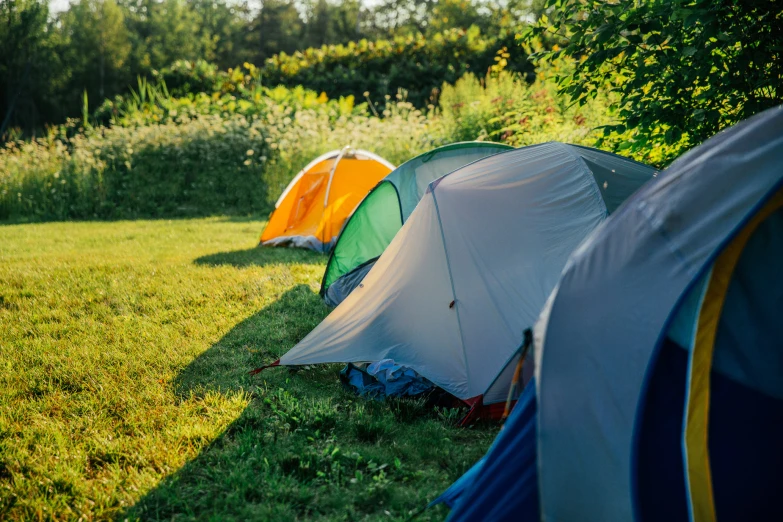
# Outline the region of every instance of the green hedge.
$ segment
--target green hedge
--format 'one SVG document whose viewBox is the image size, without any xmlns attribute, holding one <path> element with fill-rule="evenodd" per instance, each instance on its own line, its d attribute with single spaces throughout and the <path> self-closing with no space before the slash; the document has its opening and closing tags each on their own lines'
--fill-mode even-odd
<svg viewBox="0 0 783 522">
<path fill-rule="evenodd" d="M 421 108 L 433 101 L 433 92 L 445 83 L 453 83 L 469 71 L 482 78 L 496 62 L 497 53 L 505 48 L 507 52 L 505 70 L 533 75 L 533 69 L 522 49 L 516 42 L 513 32 L 497 38 L 483 37 L 477 27 L 466 30 L 454 29 L 426 38 L 420 35 L 371 42 L 366 40 L 340 45 L 333 45 L 309 49 L 289 55 L 282 53 L 271 58 L 261 67 L 261 80 L 266 85 L 302 86 L 320 92 L 324 92 L 330 97 L 352 95 L 361 100 L 367 92 L 374 103 L 381 102 L 386 94 L 394 95 L 401 89 L 407 90 L 407 100 Z"/>
<path fill-rule="evenodd" d="M 358 100 L 364 100 L 366 92 L 375 104 L 385 105 L 385 95 L 394 95 L 401 89 L 407 90 L 407 100 L 421 108 L 436 100 L 436 95 L 444 83 L 453 83 L 469 71 L 482 78 L 492 66 L 496 66 L 502 51 L 505 71 L 523 73 L 530 82 L 535 78 L 534 70 L 521 46 L 516 42 L 514 33 L 507 31 L 502 35 L 492 38 L 482 35 L 476 26 L 467 30 L 453 29 L 428 37 L 420 34 L 406 37 L 398 36 L 392 40 L 360 41 L 309 49 L 289 55 L 281 53 L 269 59 L 260 68 L 249 64 L 226 71 L 218 70 L 217 66 L 201 60 L 195 62 L 179 61 L 155 73 L 155 80 L 166 85 L 171 95 L 180 97 L 202 93 L 240 93 L 256 80 L 266 86 L 303 87 L 334 98 L 352 95 Z"/>
</svg>

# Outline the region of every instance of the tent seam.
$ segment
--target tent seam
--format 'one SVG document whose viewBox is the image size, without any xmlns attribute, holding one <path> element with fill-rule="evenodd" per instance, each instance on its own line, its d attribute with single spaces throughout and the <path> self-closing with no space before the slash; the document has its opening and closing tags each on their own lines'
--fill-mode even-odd
<svg viewBox="0 0 783 522">
<path fill-rule="evenodd" d="M 464 165 L 439 177 L 436 181 L 455 171 L 492 156 L 515 149 L 508 145 L 492 142 L 466 141 L 442 146 L 410 159 L 398 167 L 394 167 L 391 172 L 374 186 L 350 214 L 343 225 L 329 257 L 319 291 L 319 295 L 323 297 L 330 286 L 324 285 L 343 232 L 355 213 L 376 190 L 380 188 L 383 183 L 388 182 L 395 189 L 400 216 L 401 226 L 405 224 L 406 220 L 404 215 L 400 190 L 395 181 L 390 178 L 393 174 L 397 173 L 404 167 L 417 161 L 422 164 L 430 161 L 441 153 L 455 150 L 471 148 L 490 148 L 499 149 L 499 151 Z M 338 277 L 332 284 L 370 262 L 378 259 L 379 255 L 372 259 L 364 262 Z M 387 163 L 381 157 L 360 149 L 358 153 L 363 153 L 378 161 Z M 342 159 L 340 155 L 343 151 L 331 151 L 338 153 L 338 158 Z"/>
<path fill-rule="evenodd" d="M 610 156 L 614 158 L 623 160 L 643 167 L 652 168 L 656 173 L 660 173 L 661 169 L 654 168 L 650 165 L 637 161 L 632 158 L 627 157 L 622 155 L 591 147 L 575 144 L 567 144 L 571 147 L 587 150 L 593 152 L 598 152 L 605 155 Z"/>
<path fill-rule="evenodd" d="M 323 208 L 326 209 L 328 205 L 332 182 L 337 169 L 340 162 L 343 158 L 346 152 L 350 150 L 350 146 L 347 146 L 342 149 L 338 155 L 332 168 L 330 173 L 328 182 L 325 193 Z"/>
<path fill-rule="evenodd" d="M 589 176 L 589 180 L 591 183 L 593 195 L 594 195 L 603 209 L 605 219 L 609 214 L 608 208 L 600 192 L 600 189 L 596 180 L 595 175 L 586 162 L 583 157 L 575 152 L 570 144 L 564 144 L 570 154 L 583 166 Z"/>
<path fill-rule="evenodd" d="M 313 160 L 297 173 L 297 174 L 286 187 L 275 203 L 275 209 L 277 209 L 293 187 L 305 173 L 312 169 L 319 163 L 337 156 L 341 152 L 338 150 L 333 150 L 319 156 Z"/>
<path fill-rule="evenodd" d="M 470 382 L 470 371 L 467 356 L 462 325 L 460 316 L 453 276 L 450 264 L 450 259 L 447 246 L 437 199 L 435 195 L 434 187 L 431 186 L 431 192 L 434 204 L 444 251 L 446 262 L 454 303 L 457 322 L 463 354 L 463 359 L 466 375 L 466 385 L 469 392 Z"/>
</svg>

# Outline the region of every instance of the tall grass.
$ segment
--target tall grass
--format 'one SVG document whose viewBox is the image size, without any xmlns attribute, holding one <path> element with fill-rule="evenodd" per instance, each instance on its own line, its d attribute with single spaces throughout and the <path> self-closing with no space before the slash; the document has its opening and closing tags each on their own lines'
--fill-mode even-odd
<svg viewBox="0 0 783 522">
<path fill-rule="evenodd" d="M 453 85 L 444 86 L 440 100 L 440 117 L 441 132 L 455 140 L 482 139 L 505 142 L 515 146 L 524 146 L 547 141 L 558 141 L 582 144 L 594 144 L 595 138 L 593 128 L 608 121 L 606 107 L 599 101 L 584 107 L 570 107 L 557 96 L 555 82 L 543 81 L 530 84 L 513 75 L 504 73 L 480 79 L 471 74 L 465 75 Z"/>
</svg>

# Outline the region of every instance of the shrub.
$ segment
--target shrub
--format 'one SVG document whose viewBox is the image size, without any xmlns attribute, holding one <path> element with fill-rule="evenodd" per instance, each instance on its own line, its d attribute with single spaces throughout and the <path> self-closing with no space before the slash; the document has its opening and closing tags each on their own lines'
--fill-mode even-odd
<svg viewBox="0 0 783 522">
<path fill-rule="evenodd" d="M 291 178 L 304 164 L 323 152 L 348 145 L 369 149 L 397 164 L 433 146 L 427 118 L 403 98 L 387 105 L 382 118 L 372 115 L 366 103 L 355 107 L 352 97 L 330 100 L 304 88 L 251 90 L 247 99 L 227 94 L 171 98 L 165 90 L 142 82 L 134 98 L 113 101 L 107 114 L 114 126 L 77 129 L 72 124 L 54 129 L 47 137 L 27 142 L 13 142 L 0 149 L 0 219 L 29 220 L 119 218 L 267 213 Z"/>
<path fill-rule="evenodd" d="M 617 116 L 610 109 L 610 97 L 601 92 L 582 104 L 572 103 L 558 93 L 557 79 L 569 74 L 573 69 L 573 64 L 565 59 L 540 64 L 536 72 L 536 83 L 529 84 L 516 74 L 501 70 L 480 79 L 468 72 L 453 85 L 444 84 L 439 103 L 439 118 L 432 123 L 438 134 L 452 141 L 479 139 L 501 141 L 514 146 L 525 146 L 548 141 L 557 141 L 597 147 L 622 154 L 629 154 L 638 161 L 661 167 L 676 153 L 676 148 L 660 144 L 644 149 L 632 149 L 633 138 L 630 130 L 620 134 L 614 132 L 604 137 L 602 129 L 617 122 Z"/>
<path fill-rule="evenodd" d="M 492 140 L 519 146 L 554 140 L 594 146 L 598 137 L 595 128 L 612 123 L 607 101 L 601 94 L 582 106 L 570 106 L 557 96 L 556 76 L 562 76 L 562 63 L 550 64 L 536 72 L 539 79 L 531 85 L 517 73 L 505 71 L 507 53 L 500 51 L 489 75 L 481 78 L 469 72 L 453 84 L 443 83 L 439 102 L 418 110 L 403 90 L 358 104 L 351 94 L 335 100 L 301 86 L 267 88 L 259 85 L 259 70 L 249 64 L 225 73 L 231 79 L 216 92 L 173 97 L 163 83 L 154 84 L 141 80 L 132 95 L 106 102 L 92 119 L 110 123 L 110 127 L 71 124 L 52 129 L 48 136 L 28 142 L 13 142 L 0 149 L 0 220 L 24 220 L 121 218 L 266 213 L 297 171 L 319 154 L 349 145 L 370 150 L 397 164 L 434 147 L 455 141 Z M 658 148 L 636 153 L 636 159 L 657 165 L 671 152 Z M 603 141 L 603 148 L 622 150 L 628 146 L 628 135 L 614 135 Z"/>
<path fill-rule="evenodd" d="M 178 123 L 167 123 L 130 128 L 122 127 L 105 128 L 79 133 L 68 139 L 52 136 L 25 143 L 12 143 L 0 152 L 0 219 L 19 218 L 37 219 L 153 217 L 179 215 L 201 215 L 215 213 L 249 212 L 266 198 L 264 184 L 259 182 L 267 156 L 268 147 L 261 124 L 238 115 L 225 119 L 215 116 L 205 116 Z"/>
<path fill-rule="evenodd" d="M 550 68 L 537 70 L 537 82 L 529 84 L 518 76 L 504 70 L 481 79 L 469 73 L 461 78 L 453 85 L 443 85 L 440 103 L 442 133 L 457 141 L 477 138 L 505 142 L 515 146 L 523 146 L 552 140 L 580 144 L 593 144 L 595 140 L 592 131 L 596 127 L 607 123 L 608 115 L 605 102 L 599 98 L 581 107 L 569 107 L 557 94 L 557 86 L 554 80 L 555 72 Z"/>
<path fill-rule="evenodd" d="M 289 55 L 282 53 L 267 60 L 261 69 L 262 82 L 266 85 L 304 86 L 332 97 L 350 95 L 360 99 L 366 95 L 375 100 L 382 100 L 386 94 L 395 94 L 400 88 L 407 91 L 409 101 L 419 108 L 437 100 L 438 90 L 443 83 L 453 83 L 468 71 L 483 77 L 494 63 L 498 50 L 507 49 L 506 67 L 513 71 L 532 74 L 533 70 L 520 46 L 515 43 L 513 31 L 496 38 L 484 37 L 476 26 L 467 30 L 453 29 L 426 38 L 421 34 L 385 40 L 352 42 L 342 45 L 332 45 L 309 49 Z"/>
</svg>

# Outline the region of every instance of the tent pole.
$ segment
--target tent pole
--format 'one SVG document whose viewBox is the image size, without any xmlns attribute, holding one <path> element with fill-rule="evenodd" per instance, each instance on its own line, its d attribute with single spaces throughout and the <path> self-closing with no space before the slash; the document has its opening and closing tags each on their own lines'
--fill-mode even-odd
<svg viewBox="0 0 783 522">
<path fill-rule="evenodd" d="M 514 394 L 516 392 L 521 374 L 527 354 L 532 343 L 532 332 L 529 328 L 524 331 L 524 341 L 521 350 L 522 352 L 516 366 L 510 387 L 504 411 L 500 421 L 504 422 L 510 413 Z"/>
</svg>

